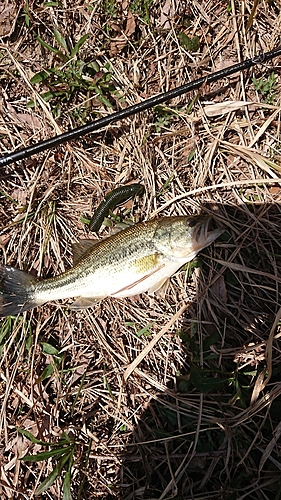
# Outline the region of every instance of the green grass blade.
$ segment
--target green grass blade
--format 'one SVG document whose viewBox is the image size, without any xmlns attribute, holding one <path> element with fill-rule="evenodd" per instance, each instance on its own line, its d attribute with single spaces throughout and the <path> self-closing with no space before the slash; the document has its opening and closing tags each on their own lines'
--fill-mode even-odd
<svg viewBox="0 0 281 500">
<path fill-rule="evenodd" d="M 71 53 L 70 57 L 72 58 L 73 57 L 77 54 L 79 50 L 89 37 L 89 34 L 85 34 L 87 35 L 82 36 L 78 42 L 76 44 L 74 48 Z"/>
<path fill-rule="evenodd" d="M 41 342 L 42 348 L 44 354 L 53 355 L 58 355 L 59 351 L 55 347 L 50 344 L 45 342 Z"/>
<path fill-rule="evenodd" d="M 38 439 L 32 434 L 28 431 L 23 429 L 17 428 L 18 433 L 19 433 L 23 435 L 28 438 L 31 442 L 35 444 L 39 444 L 43 446 L 49 446 L 53 444 L 53 443 L 46 442 Z"/>
<path fill-rule="evenodd" d="M 58 53 L 58 49 L 52 46 L 47 43 L 40 37 L 36 35 L 35 34 L 35 38 L 39 41 L 42 46 L 50 51 L 54 52 L 56 54 Z"/>
<path fill-rule="evenodd" d="M 68 48 L 66 41 L 66 40 L 61 34 L 58 30 L 55 29 L 54 31 L 54 35 L 57 42 L 60 46 L 61 47 L 65 50 L 66 54 L 69 55 L 69 51 Z"/>
<path fill-rule="evenodd" d="M 71 447 L 71 451 L 61 458 L 61 459 L 57 465 L 47 478 L 45 479 L 37 489 L 35 493 L 37 497 L 38 496 L 40 495 L 48 489 L 54 482 L 58 476 L 60 476 L 62 470 L 66 463 L 70 460 L 71 465 L 72 463 L 72 459 L 74 450 Z M 71 496 L 67 499 L 71 500 Z"/>
<path fill-rule="evenodd" d="M 65 475 L 63 486 L 63 496 L 62 500 L 72 500 L 71 491 L 70 492 L 71 480 L 71 474 L 70 470 L 68 470 Z"/>
<path fill-rule="evenodd" d="M 59 468 L 57 465 L 55 468 L 47 477 L 36 490 L 35 495 L 38 496 L 42 494 L 44 492 L 53 484 L 57 477 L 59 473 Z"/>
<path fill-rule="evenodd" d="M 62 448 L 58 449 L 54 449 L 49 451 L 39 453 L 36 455 L 27 455 L 21 458 L 20 460 L 25 461 L 37 462 L 46 460 L 52 457 L 56 457 L 57 458 L 68 453 L 71 449 L 72 451 L 72 446 Z"/>
</svg>

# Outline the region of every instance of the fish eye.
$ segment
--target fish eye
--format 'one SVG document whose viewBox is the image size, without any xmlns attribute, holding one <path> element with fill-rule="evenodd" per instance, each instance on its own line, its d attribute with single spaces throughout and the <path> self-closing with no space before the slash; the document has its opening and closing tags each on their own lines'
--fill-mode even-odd
<svg viewBox="0 0 281 500">
<path fill-rule="evenodd" d="M 197 224 L 196 223 L 195 219 L 192 219 L 188 221 L 188 227 L 192 228 L 193 227 Z"/>
</svg>

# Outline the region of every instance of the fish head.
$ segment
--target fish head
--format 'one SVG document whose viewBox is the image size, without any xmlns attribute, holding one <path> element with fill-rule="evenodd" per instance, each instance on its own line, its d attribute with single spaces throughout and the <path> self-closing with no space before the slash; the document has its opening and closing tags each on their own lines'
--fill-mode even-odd
<svg viewBox="0 0 281 500">
<path fill-rule="evenodd" d="M 203 249 L 208 246 L 219 236 L 226 230 L 223 228 L 212 228 L 212 217 L 206 216 L 180 216 L 163 219 L 163 227 L 170 224 L 169 231 L 166 229 L 166 238 L 162 238 L 167 250 L 169 246 L 169 254 L 177 259 L 182 259 L 186 262 L 190 261 Z"/>
</svg>

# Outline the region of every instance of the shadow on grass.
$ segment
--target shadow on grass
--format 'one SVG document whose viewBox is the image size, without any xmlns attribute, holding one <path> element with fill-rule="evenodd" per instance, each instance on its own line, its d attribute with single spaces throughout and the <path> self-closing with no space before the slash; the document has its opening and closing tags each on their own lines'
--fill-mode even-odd
<svg viewBox="0 0 281 500">
<path fill-rule="evenodd" d="M 205 207 L 204 212 L 214 211 L 219 221 L 228 228 L 228 238 L 221 238 L 215 249 L 205 250 L 201 262 L 201 270 L 198 274 L 197 300 L 188 307 L 182 318 L 181 326 L 177 333 L 182 342 L 183 366 L 175 367 L 174 376 L 169 382 L 170 388 L 154 395 L 147 409 L 139 419 L 125 453 L 122 468 L 123 485 L 121 498 L 128 500 L 136 498 L 151 499 L 219 499 L 280 498 L 281 490 L 280 471 L 281 467 L 279 438 L 280 434 L 281 390 L 281 363 L 279 334 L 281 268 L 280 205 L 252 204 L 240 207 L 222 206 Z"/>
</svg>

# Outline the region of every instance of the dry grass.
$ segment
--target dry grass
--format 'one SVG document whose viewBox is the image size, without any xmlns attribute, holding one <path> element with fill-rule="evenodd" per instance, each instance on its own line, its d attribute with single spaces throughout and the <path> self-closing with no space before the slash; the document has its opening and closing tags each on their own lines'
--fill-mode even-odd
<svg viewBox="0 0 281 500">
<path fill-rule="evenodd" d="M 74 451 L 71 473 L 72 499 L 261 499 L 280 498 L 280 431 L 281 396 L 280 303 L 281 264 L 280 87 L 280 60 L 275 60 L 243 74 L 203 87 L 198 94 L 182 96 L 159 110 L 150 110 L 93 135 L 1 170 L 0 176 L 1 260 L 43 277 L 58 274 L 71 265 L 71 242 L 89 235 L 80 217 L 90 215 L 108 190 L 133 180 L 143 182 L 146 194 L 118 211 L 139 221 L 160 214 L 210 213 L 228 230 L 224 237 L 201 254 L 194 269 L 190 266 L 173 276 L 165 298 L 142 296 L 126 300 L 105 300 L 93 310 L 70 314 L 66 303 L 49 304 L 15 319 L 0 321 L 0 377 L 1 381 L 0 446 L 0 495 L 2 499 L 29 499 L 58 463 L 55 458 L 38 462 L 20 461 L 21 457 L 51 449 L 27 440 L 17 429 L 27 430 L 39 439 L 57 445 L 65 432 L 69 437 Z M 45 84 L 30 84 L 31 77 L 44 69 L 70 67 L 37 41 L 34 34 L 55 47 L 54 30 L 58 30 L 72 47 L 85 33 L 91 35 L 78 52 L 78 61 L 98 61 L 101 71 L 109 61 L 117 96 L 112 89 L 103 94 L 117 110 L 253 55 L 278 47 L 280 37 L 280 12 L 278 2 L 214 2 L 142 1 L 120 2 L 108 0 L 48 6 L 31 1 L 24 11 L 15 6 L 5 10 L 0 21 L 1 154 L 47 138 L 113 111 L 93 93 L 79 87 L 67 100 L 70 76 L 53 88 L 59 95 L 47 103 L 39 96 L 48 89 Z M 41 498 L 62 499 L 66 466 Z M 180 32 L 200 38 L 198 51 L 188 51 L 179 41 Z M 271 90 L 257 91 L 252 78 L 268 83 L 273 72 L 277 79 Z M 26 108 L 29 100 L 38 99 L 35 109 Z M 139 330 L 149 325 L 148 334 L 138 335 Z M 106 236 L 108 229 L 104 226 L 100 236 Z"/>
</svg>

